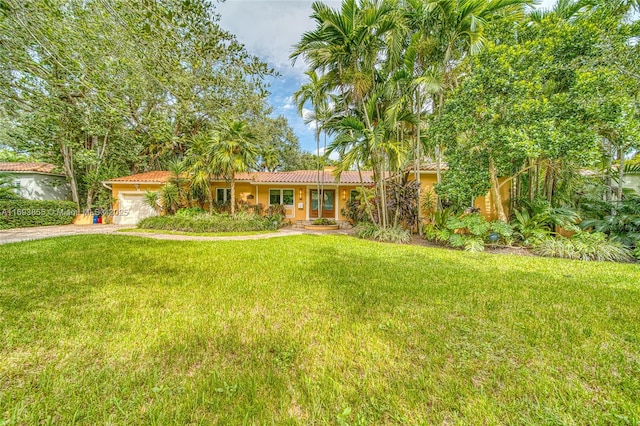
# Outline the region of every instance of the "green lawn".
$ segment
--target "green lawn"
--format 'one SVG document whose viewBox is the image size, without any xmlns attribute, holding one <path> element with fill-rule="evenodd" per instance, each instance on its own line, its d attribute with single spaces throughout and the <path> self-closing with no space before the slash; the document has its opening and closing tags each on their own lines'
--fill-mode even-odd
<svg viewBox="0 0 640 426">
<path fill-rule="evenodd" d="M 169 424 L 497 424 L 637 424 L 640 420 L 640 269 L 638 265 L 578 262 L 526 257 L 476 254 L 412 246 L 385 245 L 342 236 L 301 236 L 251 241 L 189 242 L 163 241 L 118 235 L 68 237 L 0 246 L 0 423 Z"/>
<path fill-rule="evenodd" d="M 154 234 L 173 235 L 196 236 L 216 237 L 239 236 L 245 236 L 265 234 L 273 233 L 277 232 L 276 230 L 270 231 L 253 231 L 231 232 L 219 232 L 215 233 L 201 232 L 189 232 L 165 230 L 148 229 L 134 228 L 127 228 L 123 229 L 119 229 L 117 232 L 145 233 Z"/>
</svg>

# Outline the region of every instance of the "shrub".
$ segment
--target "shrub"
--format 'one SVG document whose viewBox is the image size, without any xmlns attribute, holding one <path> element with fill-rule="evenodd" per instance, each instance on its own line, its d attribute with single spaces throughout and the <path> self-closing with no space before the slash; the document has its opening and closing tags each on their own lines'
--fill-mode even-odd
<svg viewBox="0 0 640 426">
<path fill-rule="evenodd" d="M 615 203 L 607 203 L 603 201 L 597 201 L 585 202 L 581 206 L 586 219 L 579 224 L 582 229 L 589 229 L 606 234 L 610 239 L 621 243 L 631 249 L 639 246 L 640 236 L 640 194 L 628 194 L 625 199 Z"/>
<path fill-rule="evenodd" d="M 365 223 L 357 226 L 355 229 L 355 234 L 358 238 L 367 239 L 383 242 L 400 243 L 407 243 L 411 241 L 411 233 L 407 230 L 399 227 L 393 228 L 385 228 L 375 224 Z"/>
<path fill-rule="evenodd" d="M 16 189 L 17 189 L 14 183 L 14 178 L 10 174 L 4 173 L 0 173 L 0 200 L 18 200 L 23 198 L 17 193 Z"/>
<path fill-rule="evenodd" d="M 244 200 L 240 200 L 236 202 L 236 212 L 247 212 L 252 213 L 258 215 L 263 215 L 264 211 L 264 207 L 263 204 L 250 204 Z"/>
<path fill-rule="evenodd" d="M 335 220 L 330 219 L 326 218 L 318 218 L 313 221 L 313 225 L 326 225 L 324 226 L 331 225 L 336 225 L 336 224 Z"/>
<path fill-rule="evenodd" d="M 445 242 L 454 247 L 462 248 L 467 251 L 474 252 L 478 252 L 483 251 L 487 242 L 492 242 L 510 245 L 513 240 L 513 230 L 508 223 L 501 221 L 487 222 L 486 218 L 479 213 L 465 214 L 458 216 L 452 216 L 450 212 L 445 211 L 434 216 L 434 222 L 423 227 L 425 238 L 442 242 Z"/>
<path fill-rule="evenodd" d="M 550 203 L 545 199 L 538 198 L 531 202 L 527 200 L 520 200 L 523 207 L 519 210 L 514 210 L 511 224 L 515 232 L 515 236 L 526 246 L 532 246 L 542 240 L 555 233 L 556 227 L 561 227 L 567 229 L 573 229 L 580 219 L 578 213 L 571 209 L 560 207 L 552 207 Z"/>
<path fill-rule="evenodd" d="M 591 233 L 587 232 L 578 232 L 573 237 L 569 238 L 559 236 L 555 237 L 547 237 L 537 243 L 533 248 L 533 252 L 538 255 L 546 257 L 554 257 L 588 261 L 604 261 L 623 262 L 631 260 L 631 256 L 630 251 L 619 242 L 608 240 L 605 234 L 598 232 Z"/>
<path fill-rule="evenodd" d="M 174 216 L 158 216 L 146 218 L 139 222 L 138 227 L 142 229 L 152 229 L 188 232 L 243 232 L 252 231 L 275 230 L 281 225 L 281 222 L 274 222 L 272 218 L 241 212 L 233 216 L 226 214 L 202 214 L 191 216 L 178 215 Z"/>
<path fill-rule="evenodd" d="M 176 213 L 176 216 L 181 217 L 192 217 L 204 214 L 206 214 L 205 210 L 199 207 L 192 207 L 190 208 L 183 208 L 179 209 Z"/>
<path fill-rule="evenodd" d="M 275 205 L 270 205 L 266 211 L 266 216 L 272 216 L 279 215 L 284 218 L 285 216 L 286 218 L 286 209 L 284 205 L 278 204 L 273 204 Z"/>
<path fill-rule="evenodd" d="M 62 225 L 71 224 L 77 213 L 77 207 L 75 203 L 70 201 L 45 201 L 23 200 L 0 201 L 0 229 L 6 229 L 22 227 L 42 226 L 51 225 Z"/>
</svg>

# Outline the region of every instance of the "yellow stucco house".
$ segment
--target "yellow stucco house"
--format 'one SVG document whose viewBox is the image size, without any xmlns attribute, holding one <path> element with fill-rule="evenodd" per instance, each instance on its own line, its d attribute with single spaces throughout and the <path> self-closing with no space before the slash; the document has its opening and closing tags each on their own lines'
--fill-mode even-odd
<svg viewBox="0 0 640 426">
<path fill-rule="evenodd" d="M 246 202 L 251 205 L 261 204 L 266 208 L 275 204 L 285 205 L 287 219 L 293 222 L 315 220 L 318 216 L 318 170 L 300 170 L 287 172 L 250 172 L 236 174 L 235 198 Z M 134 225 L 141 219 L 156 214 L 154 210 L 145 203 L 144 196 L 145 191 L 157 191 L 171 179 L 171 173 L 167 171 L 152 171 L 113 179 L 103 182 L 112 189 L 114 217 L 114 224 Z M 320 178 L 324 183 L 322 217 L 343 221 L 348 220 L 342 215 L 341 210 L 351 198 L 357 196 L 360 185 L 360 177 L 358 171 L 345 171 L 337 179 L 333 174 L 332 167 L 320 172 Z M 211 179 L 211 188 L 214 201 L 225 202 L 230 199 L 230 185 L 226 180 Z M 434 164 L 425 164 L 420 173 L 421 187 L 423 191 L 432 190 L 436 180 L 436 173 Z M 491 197 L 487 195 L 476 199 L 474 204 L 487 218 L 493 218 L 495 214 Z M 372 172 L 362 171 L 362 180 L 366 187 L 373 184 Z M 409 175 L 410 180 L 415 177 L 412 171 Z"/>
</svg>

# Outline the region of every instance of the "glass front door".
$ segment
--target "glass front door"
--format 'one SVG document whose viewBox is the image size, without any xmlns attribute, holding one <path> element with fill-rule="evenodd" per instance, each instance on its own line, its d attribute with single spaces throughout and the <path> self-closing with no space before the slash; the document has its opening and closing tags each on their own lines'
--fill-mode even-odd
<svg viewBox="0 0 640 426">
<path fill-rule="evenodd" d="M 323 195 L 320 205 L 319 206 L 318 191 L 316 190 L 311 190 L 311 210 L 310 217 L 313 218 L 323 217 L 332 219 L 335 218 L 335 190 L 327 190 L 321 191 Z M 320 216 L 320 209 L 323 212 Z"/>
</svg>

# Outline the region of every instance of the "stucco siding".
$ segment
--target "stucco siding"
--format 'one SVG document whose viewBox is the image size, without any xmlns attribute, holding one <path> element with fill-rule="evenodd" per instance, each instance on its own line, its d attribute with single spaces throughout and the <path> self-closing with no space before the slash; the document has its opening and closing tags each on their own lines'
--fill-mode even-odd
<svg viewBox="0 0 640 426">
<path fill-rule="evenodd" d="M 33 200 L 71 200 L 71 194 L 70 187 L 65 177 L 61 176 L 36 173 L 12 173 L 10 174 L 14 179 L 14 183 L 18 186 L 17 193 L 26 199 Z"/>
</svg>

